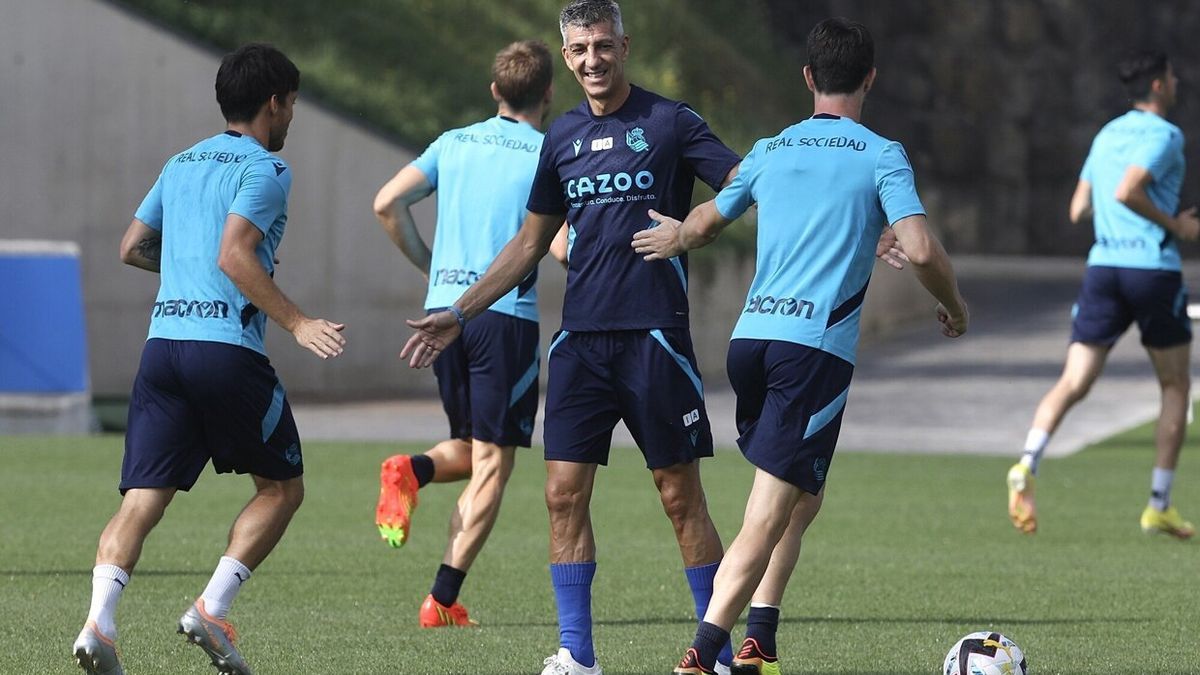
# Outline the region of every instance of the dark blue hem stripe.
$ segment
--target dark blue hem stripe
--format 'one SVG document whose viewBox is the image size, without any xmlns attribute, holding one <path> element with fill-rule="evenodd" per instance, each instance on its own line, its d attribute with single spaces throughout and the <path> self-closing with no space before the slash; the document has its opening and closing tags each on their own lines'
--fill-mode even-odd
<svg viewBox="0 0 1200 675">
<path fill-rule="evenodd" d="M 850 315 L 861 306 L 864 300 L 867 289 L 866 283 L 862 289 L 853 296 L 848 299 L 830 313 L 827 323 L 827 329 L 839 323 Z"/>
</svg>

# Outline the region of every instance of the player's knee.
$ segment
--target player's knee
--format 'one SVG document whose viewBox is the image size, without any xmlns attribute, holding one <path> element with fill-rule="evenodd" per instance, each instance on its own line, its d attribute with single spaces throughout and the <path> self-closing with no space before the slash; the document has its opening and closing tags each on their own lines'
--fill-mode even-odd
<svg viewBox="0 0 1200 675">
<path fill-rule="evenodd" d="M 505 484 L 511 474 L 514 464 L 514 449 L 510 447 L 506 448 L 489 443 L 477 443 L 473 455 L 471 469 L 472 480 Z"/>
<path fill-rule="evenodd" d="M 146 489 L 133 489 L 126 492 L 119 508 L 116 518 L 128 521 L 136 521 L 148 527 L 152 527 L 161 519 L 174 494 L 174 490 Z"/>
<path fill-rule="evenodd" d="M 274 501 L 279 509 L 291 512 L 298 510 L 304 500 L 305 490 L 302 478 L 299 477 L 281 481 L 260 481 L 257 485 L 259 495 Z"/>
<path fill-rule="evenodd" d="M 1065 375 L 1060 381 L 1060 387 L 1063 391 L 1067 400 L 1071 403 L 1078 402 L 1087 396 L 1095 379 L 1090 377 Z"/>
<path fill-rule="evenodd" d="M 547 508 L 552 519 L 563 517 L 567 517 L 581 509 L 587 509 L 587 494 L 578 486 L 568 482 L 547 480 L 545 495 Z"/>
<path fill-rule="evenodd" d="M 696 486 L 686 486 L 670 481 L 661 483 L 659 487 L 660 497 L 664 511 L 673 524 L 677 529 L 681 527 L 691 519 L 705 515 L 707 511 L 703 491 Z"/>
<path fill-rule="evenodd" d="M 1169 391 L 1182 393 L 1186 394 L 1190 390 L 1191 384 L 1190 374 L 1186 370 L 1182 369 L 1177 372 L 1160 373 L 1159 378 L 1160 387 L 1164 392 Z"/>
<path fill-rule="evenodd" d="M 789 514 L 777 510 L 759 509 L 748 509 L 744 517 L 740 538 L 745 533 L 762 538 L 766 546 L 773 546 L 782 539 L 791 521 Z"/>
</svg>

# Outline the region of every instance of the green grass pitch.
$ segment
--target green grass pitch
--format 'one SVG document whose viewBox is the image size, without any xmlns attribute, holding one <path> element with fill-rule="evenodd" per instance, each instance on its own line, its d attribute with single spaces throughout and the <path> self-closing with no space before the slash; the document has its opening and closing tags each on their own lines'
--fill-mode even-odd
<svg viewBox="0 0 1200 675">
<path fill-rule="evenodd" d="M 786 673 L 938 673 L 944 653 L 963 633 L 985 629 L 1003 631 L 1024 648 L 1035 673 L 1195 673 L 1199 544 L 1141 535 L 1136 522 L 1147 496 L 1152 450 L 1150 431 L 1143 427 L 1067 459 L 1044 461 L 1039 482 L 1040 532 L 1031 538 L 1014 532 L 1005 518 L 1003 476 L 1011 459 L 842 453 L 833 462 L 825 507 L 810 531 L 785 603 L 779 640 Z M 231 615 L 242 634 L 241 649 L 258 673 L 514 674 L 539 672 L 541 660 L 557 647 L 555 614 L 547 567 L 547 519 L 542 498 L 543 467 L 538 451 L 521 451 L 497 529 L 466 581 L 463 599 L 483 628 L 427 631 L 416 628 L 416 612 L 441 556 L 448 514 L 459 488 L 437 484 L 423 491 L 411 542 L 398 552 L 379 542 L 373 525 L 378 463 L 395 448 L 379 444 L 307 444 L 307 499 L 283 541 L 239 596 Z M 116 505 L 122 439 L 106 438 L 0 438 L 0 671 L 16 673 L 75 673 L 68 649 L 87 612 L 94 543 Z M 622 450 L 599 475 L 592 513 L 597 527 L 599 568 L 593 594 L 597 652 L 607 675 L 668 673 L 695 629 L 690 599 L 671 531 L 637 452 Z M 251 492 L 249 479 L 206 473 L 191 494 L 180 494 L 149 542 L 119 609 L 119 646 L 130 675 L 212 673 L 205 656 L 173 633 L 176 618 L 204 585 L 222 550 L 228 525 Z M 723 451 L 703 466 L 710 507 L 726 543 L 736 532 L 752 472 L 737 452 Z M 1192 519 L 1200 517 L 1200 488 L 1187 450 L 1174 499 Z"/>
</svg>

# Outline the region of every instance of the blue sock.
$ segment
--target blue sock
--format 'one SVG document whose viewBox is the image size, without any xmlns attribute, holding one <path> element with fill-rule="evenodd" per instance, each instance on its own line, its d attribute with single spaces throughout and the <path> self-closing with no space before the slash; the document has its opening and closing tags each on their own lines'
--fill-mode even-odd
<svg viewBox="0 0 1200 675">
<path fill-rule="evenodd" d="M 588 668 L 595 664 L 594 648 L 592 639 L 591 586 L 596 570 L 596 561 L 553 564 L 549 565 L 554 589 L 560 630 L 560 646 L 567 648 L 576 662 Z"/>
<path fill-rule="evenodd" d="M 698 626 L 693 646 L 697 653 L 699 665 L 707 669 L 713 669 L 716 662 L 716 655 L 719 650 L 727 649 L 730 639 L 730 633 L 713 624 L 701 621 Z"/>
<path fill-rule="evenodd" d="M 720 563 L 716 562 L 707 565 L 685 568 L 685 574 L 692 592 L 696 609 L 697 619 L 703 621 L 713 590 L 713 582 Z M 725 643 L 716 658 L 718 662 L 724 665 L 730 665 L 732 658 L 732 647 L 727 638 Z"/>
<path fill-rule="evenodd" d="M 747 618 L 747 624 L 746 637 L 755 639 L 761 651 L 766 655 L 774 657 L 777 651 L 776 640 L 776 635 L 780 617 L 780 608 L 764 606 L 751 606 Z"/>
</svg>

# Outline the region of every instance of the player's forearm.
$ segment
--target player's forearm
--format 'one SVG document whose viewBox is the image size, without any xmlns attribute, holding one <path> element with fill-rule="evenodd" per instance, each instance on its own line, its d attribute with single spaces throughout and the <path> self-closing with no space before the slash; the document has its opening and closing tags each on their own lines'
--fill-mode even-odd
<svg viewBox="0 0 1200 675">
<path fill-rule="evenodd" d="M 482 277 L 466 291 L 455 304 L 467 319 L 471 318 L 481 313 L 527 278 L 539 262 L 548 252 L 558 225 L 551 228 L 542 228 L 539 232 L 529 227 L 522 227 L 517 234 L 500 252 Z"/>
<path fill-rule="evenodd" d="M 686 251 L 705 246 L 717 239 L 725 226 L 730 222 L 723 217 L 715 205 L 715 201 L 710 200 L 694 208 L 681 225 L 677 234 L 677 240 L 680 246 Z"/>
<path fill-rule="evenodd" d="M 916 259 L 909 257 L 913 270 L 922 286 L 953 316 L 963 316 L 966 312 L 966 304 L 960 293 L 952 264 L 948 255 L 937 239 L 932 239 L 926 254 Z"/>
<path fill-rule="evenodd" d="M 1173 234 L 1180 235 L 1179 228 L 1174 218 L 1156 207 L 1144 190 L 1140 189 L 1134 189 L 1123 193 L 1119 192 L 1116 197 L 1118 201 L 1139 215 L 1153 222 Z"/>
<path fill-rule="evenodd" d="M 383 228 L 393 242 L 408 259 L 428 278 L 431 266 L 431 250 L 420 235 L 413 218 L 408 204 L 399 204 L 391 208 L 376 213 L 377 217 Z"/>
<path fill-rule="evenodd" d="M 1070 222 L 1077 225 L 1089 222 L 1093 219 L 1094 212 L 1090 198 L 1083 200 L 1073 200 L 1070 206 L 1069 213 Z"/>
<path fill-rule="evenodd" d="M 239 250 L 223 252 L 217 264 L 247 299 L 276 323 L 289 332 L 293 332 L 300 323 L 306 317 L 294 303 L 284 295 L 254 254 Z"/>
<path fill-rule="evenodd" d="M 122 241 L 121 250 L 121 260 L 125 264 L 155 273 L 159 273 L 161 269 L 161 235 L 143 237 L 134 241 Z"/>
</svg>

